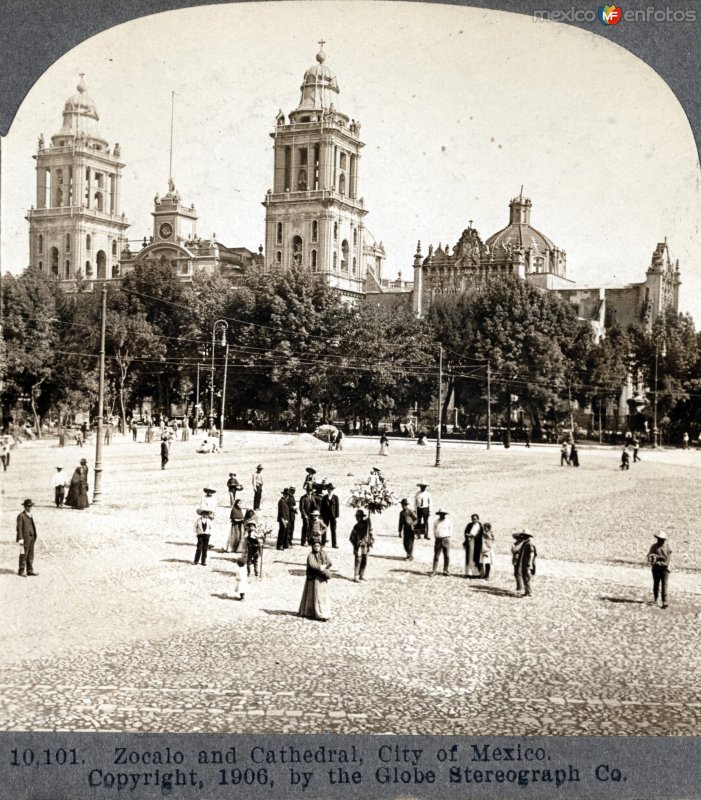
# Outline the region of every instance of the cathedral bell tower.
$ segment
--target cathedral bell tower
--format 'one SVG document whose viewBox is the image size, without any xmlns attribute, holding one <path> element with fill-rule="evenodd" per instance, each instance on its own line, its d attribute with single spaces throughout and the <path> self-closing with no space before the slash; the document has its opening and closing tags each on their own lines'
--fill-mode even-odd
<svg viewBox="0 0 701 800">
<path fill-rule="evenodd" d="M 274 170 L 273 189 L 268 191 L 264 204 L 266 211 L 266 268 L 288 269 L 297 266 L 320 274 L 350 302 L 357 303 L 362 296 L 364 275 L 363 252 L 363 219 L 367 212 L 358 191 L 358 169 L 361 149 L 364 145 L 360 140 L 360 124 L 337 109 L 339 87 L 335 76 L 325 64 L 326 55 L 322 49 L 316 54 L 316 63 L 306 71 L 301 88 L 301 98 L 298 107 L 289 114 L 289 122 L 281 111 L 278 115 L 275 129 L 271 136 L 274 141 Z"/>
<path fill-rule="evenodd" d="M 87 93 L 84 79 L 82 74 L 75 93 L 64 104 L 62 127 L 47 147 L 42 134 L 39 138 L 36 160 L 36 206 L 28 212 L 30 263 L 33 267 L 66 281 L 74 281 L 76 277 L 101 280 L 119 277 L 121 251 L 126 243 L 126 230 L 129 226 L 120 208 L 120 184 L 123 166 L 118 143 L 111 149 L 98 130 L 99 117 L 94 103 Z"/>
</svg>

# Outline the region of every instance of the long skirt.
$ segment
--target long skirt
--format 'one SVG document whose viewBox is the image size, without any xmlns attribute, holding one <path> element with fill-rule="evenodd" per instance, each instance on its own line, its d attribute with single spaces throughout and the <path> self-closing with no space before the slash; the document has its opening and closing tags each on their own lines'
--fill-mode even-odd
<svg viewBox="0 0 701 800">
<path fill-rule="evenodd" d="M 239 550 L 243 536 L 243 522 L 234 522 L 231 523 L 229 536 L 226 547 L 226 551 L 239 552 Z"/>
<path fill-rule="evenodd" d="M 71 480 L 69 490 L 65 501 L 65 505 L 80 510 L 86 509 L 89 505 L 87 491 L 81 480 Z"/>
<path fill-rule="evenodd" d="M 328 592 L 328 581 L 323 581 L 316 578 L 306 578 L 305 585 L 299 609 L 299 615 L 311 619 L 326 620 L 330 618 L 330 606 Z"/>
<path fill-rule="evenodd" d="M 470 537 L 465 543 L 466 558 L 465 571 L 465 575 L 469 577 L 477 577 L 481 575 L 479 566 L 475 563 L 476 557 L 476 537 Z"/>
</svg>

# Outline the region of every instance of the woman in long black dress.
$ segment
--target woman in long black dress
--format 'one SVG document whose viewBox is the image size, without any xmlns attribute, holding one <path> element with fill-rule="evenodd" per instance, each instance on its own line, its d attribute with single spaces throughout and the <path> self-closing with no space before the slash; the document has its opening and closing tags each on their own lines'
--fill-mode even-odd
<svg viewBox="0 0 701 800">
<path fill-rule="evenodd" d="M 326 553 L 322 550 L 321 545 L 317 540 L 312 543 L 312 551 L 308 556 L 307 560 L 305 584 L 299 610 L 299 616 L 324 621 L 330 619 L 330 606 L 328 592 L 328 571 L 332 565 Z"/>
<path fill-rule="evenodd" d="M 81 459 L 80 464 L 74 472 L 70 484 L 68 494 L 65 501 L 65 505 L 79 510 L 83 510 L 89 506 L 88 493 L 89 489 L 88 482 L 88 469 L 86 459 Z"/>
</svg>

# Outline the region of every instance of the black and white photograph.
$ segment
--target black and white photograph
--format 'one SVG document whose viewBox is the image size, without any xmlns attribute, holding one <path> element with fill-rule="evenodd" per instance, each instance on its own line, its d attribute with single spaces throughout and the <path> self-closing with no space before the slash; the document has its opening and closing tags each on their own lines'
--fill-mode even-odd
<svg viewBox="0 0 701 800">
<path fill-rule="evenodd" d="M 227 3 L 166 10 L 110 26 L 67 50 L 36 79 L 2 139 L 0 422 L 1 487 L 0 594 L 2 604 L 0 732 L 572 737 L 692 737 L 701 735 L 701 525 L 697 511 L 701 470 L 701 188 L 697 144 L 687 111 L 663 77 L 616 39 L 616 27 L 700 26 L 693 3 L 667 9 L 666 22 L 637 5 L 586 7 L 585 26 L 575 27 L 543 7 L 517 13 L 491 8 L 378 0 Z M 429 763 L 388 751 L 364 796 L 388 785 L 421 798 Z M 513 778 L 484 778 L 493 797 L 513 782 L 548 793 L 580 777 L 559 776 L 545 751 Z M 93 796 L 140 796 L 141 786 L 120 786 L 113 767 L 88 773 Z M 324 753 L 324 769 L 340 783 L 359 766 L 349 744 L 345 759 Z M 471 761 L 436 766 L 469 793 Z M 309 789 L 293 784 L 293 796 L 328 797 L 316 776 Z M 278 762 L 249 748 L 245 762 L 260 770 Z M 624 780 L 609 766 L 598 782 Z"/>
</svg>

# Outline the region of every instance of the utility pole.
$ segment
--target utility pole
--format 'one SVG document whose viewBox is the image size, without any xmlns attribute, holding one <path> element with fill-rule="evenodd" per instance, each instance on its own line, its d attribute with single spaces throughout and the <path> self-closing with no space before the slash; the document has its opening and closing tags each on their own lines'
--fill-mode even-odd
<svg viewBox="0 0 701 800">
<path fill-rule="evenodd" d="M 570 429 L 573 441 L 574 441 L 574 431 L 573 412 L 571 394 L 571 385 L 568 381 L 568 399 L 570 414 Z"/>
<path fill-rule="evenodd" d="M 96 434 L 96 448 L 94 474 L 93 504 L 99 503 L 101 499 L 102 459 L 103 433 L 105 353 L 107 285 L 103 283 L 102 291 L 100 359 L 99 364 L 99 385 L 98 412 Z"/>
<path fill-rule="evenodd" d="M 224 371 L 222 395 L 220 419 L 219 446 L 221 451 L 223 448 L 224 434 L 224 424 L 225 404 L 227 380 L 228 356 L 229 349 L 228 340 L 226 337 L 226 331 L 223 331 L 223 339 L 225 343 L 225 356 Z"/>
<path fill-rule="evenodd" d="M 491 363 L 489 359 L 487 362 L 487 449 L 491 449 Z"/>
<path fill-rule="evenodd" d="M 442 391 L 443 369 L 443 349 L 442 345 L 439 345 L 439 369 L 438 392 L 438 425 L 436 443 L 436 455 L 435 466 L 440 467 L 441 436 L 442 422 Z"/>
<path fill-rule="evenodd" d="M 197 368 L 196 391 L 195 407 L 193 416 L 195 421 L 195 434 L 197 434 L 197 427 L 199 420 L 199 409 L 200 387 L 200 364 L 198 359 Z"/>
</svg>

